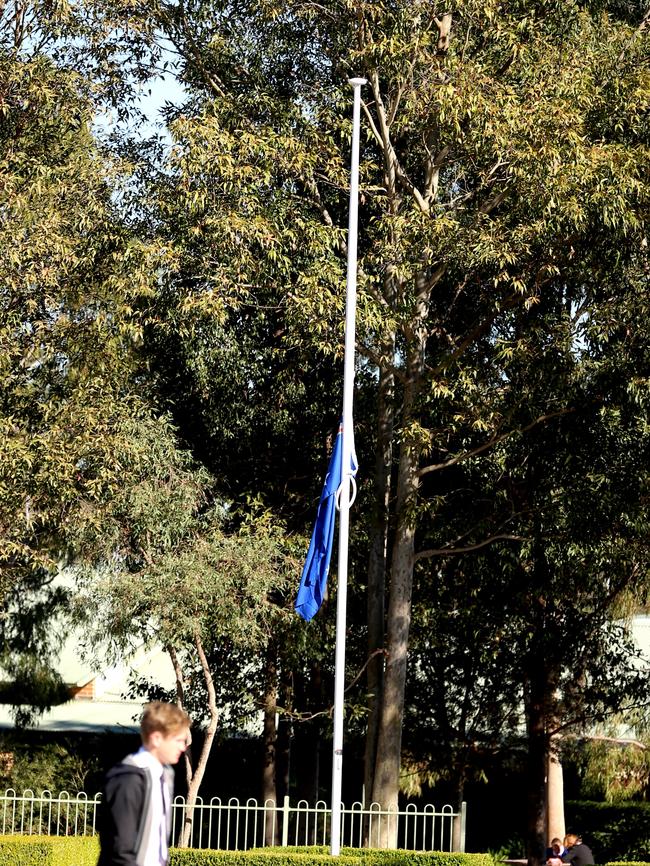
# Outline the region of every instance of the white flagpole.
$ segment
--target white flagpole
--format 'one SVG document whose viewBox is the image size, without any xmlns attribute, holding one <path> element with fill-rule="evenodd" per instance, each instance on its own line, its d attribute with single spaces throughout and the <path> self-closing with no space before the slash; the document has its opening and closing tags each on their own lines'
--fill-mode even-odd
<svg viewBox="0 0 650 866">
<path fill-rule="evenodd" d="M 348 558 L 349 514 L 352 481 L 351 462 L 353 447 L 353 405 L 357 263 L 359 151 L 361 88 L 367 81 L 362 78 L 353 78 L 349 80 L 354 92 L 348 240 L 344 367 L 342 467 L 339 506 L 339 530 L 335 673 L 333 748 L 331 808 L 331 855 L 339 856 L 341 844 L 341 793 L 343 753 L 343 722 Z"/>
</svg>

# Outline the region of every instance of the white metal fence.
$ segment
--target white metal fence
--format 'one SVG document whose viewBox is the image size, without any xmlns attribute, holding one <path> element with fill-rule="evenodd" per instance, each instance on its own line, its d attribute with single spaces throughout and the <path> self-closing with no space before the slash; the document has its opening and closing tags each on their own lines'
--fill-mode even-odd
<svg viewBox="0 0 650 866">
<path fill-rule="evenodd" d="M 91 799 L 84 791 L 73 795 L 63 790 L 57 798 L 50 792 L 46 790 L 39 795 L 29 788 L 19 795 L 14 789 L 7 789 L 0 797 L 0 808 L 2 819 L 1 830 L 2 834 L 18 834 L 71 835 L 78 836 L 95 834 L 97 809 L 100 799 L 99 794 Z"/>
<path fill-rule="evenodd" d="M 329 845 L 331 810 L 323 800 L 312 806 L 301 800 L 293 807 L 286 796 L 282 805 L 269 800 L 262 804 L 252 798 L 242 803 L 235 797 L 225 802 L 213 797 L 208 804 L 199 797 L 190 819 L 190 846 L 198 848 L 237 850 L 276 845 Z M 437 810 L 431 805 L 419 810 L 411 803 L 401 810 L 384 811 L 376 803 L 366 807 L 357 802 L 348 807 L 343 804 L 341 843 L 348 847 L 362 847 L 366 839 L 370 847 L 379 847 L 380 834 L 387 829 L 396 832 L 397 847 L 412 850 L 452 851 L 456 839 L 456 849 L 465 851 L 465 803 L 457 813 L 448 805 Z M 90 798 L 84 791 L 74 795 L 64 791 L 57 796 L 48 791 L 37 794 L 29 789 L 20 794 L 10 788 L 0 795 L 1 834 L 95 835 L 97 831 L 97 809 L 101 801 L 100 794 Z M 173 811 L 173 840 L 179 840 L 185 818 L 185 799 L 176 796 Z"/>
</svg>

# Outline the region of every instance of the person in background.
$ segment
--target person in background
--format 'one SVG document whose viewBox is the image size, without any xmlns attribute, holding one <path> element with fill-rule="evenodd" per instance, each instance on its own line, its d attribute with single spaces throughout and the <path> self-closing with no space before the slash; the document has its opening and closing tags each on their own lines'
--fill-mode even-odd
<svg viewBox="0 0 650 866">
<path fill-rule="evenodd" d="M 546 861 L 549 866 L 560 866 L 562 856 L 563 856 L 566 850 L 561 839 L 557 837 L 552 839 L 550 846 L 546 850 Z"/>
<path fill-rule="evenodd" d="M 97 866 L 167 866 L 173 796 L 174 772 L 171 765 L 176 764 L 190 743 L 190 718 L 176 705 L 160 702 L 153 702 L 145 706 L 141 721 L 142 746 L 138 752 L 128 756 L 106 774 L 99 819 L 100 854 Z"/>
<path fill-rule="evenodd" d="M 594 860 L 591 849 L 583 843 L 581 837 L 575 834 L 567 834 L 564 838 L 564 845 L 567 850 L 560 860 L 564 863 L 569 863 L 573 866 L 593 866 Z"/>
</svg>

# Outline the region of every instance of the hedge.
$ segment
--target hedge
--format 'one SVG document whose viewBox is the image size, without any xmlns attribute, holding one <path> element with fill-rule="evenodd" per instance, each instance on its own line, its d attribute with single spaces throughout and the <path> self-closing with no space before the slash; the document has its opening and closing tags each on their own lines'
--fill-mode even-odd
<svg viewBox="0 0 650 866">
<path fill-rule="evenodd" d="M 0 836 L 0 866 L 84 866 L 95 866 L 99 851 L 98 839 L 94 837 Z M 169 866 L 331 866 L 332 858 L 324 847 L 267 848 L 244 851 L 221 851 L 206 849 L 171 849 Z M 337 866 L 417 866 L 493 866 L 492 858 L 486 854 L 473 854 L 344 848 L 336 860 Z"/>
<path fill-rule="evenodd" d="M 369 862 L 385 866 L 402 863 L 407 859 L 409 866 L 417 866 L 493 866 L 493 859 L 489 854 L 433 851 L 426 852 L 398 849 L 355 848 L 343 847 L 340 855 L 353 856 L 363 858 L 363 866 L 369 866 Z M 277 850 L 308 853 L 317 851 L 326 855 L 329 849 L 324 846 L 307 847 L 303 846 L 297 846 Z"/>
<path fill-rule="evenodd" d="M 642 861 L 613 861 L 607 863 L 606 866 L 648 866 L 650 865 Z"/>
<path fill-rule="evenodd" d="M 41 837 L 19 836 L 7 836 L 0 838 L 0 866 L 15 866 L 19 864 L 23 866 L 41 866 L 48 862 L 47 858 L 51 853 L 51 847 L 46 839 Z"/>
<path fill-rule="evenodd" d="M 0 836 L 0 866 L 95 866 L 99 852 L 99 846 L 95 837 L 59 837 L 19 835 Z"/>
<path fill-rule="evenodd" d="M 398 866 L 408 861 L 408 866 L 493 866 L 493 858 L 487 854 L 431 851 L 425 852 L 400 849 L 392 850 L 369 848 L 359 848 L 341 847 L 341 857 L 353 857 L 363 860 L 363 866 L 370 866 L 375 863 L 379 866 Z M 317 853 L 327 856 L 329 863 L 332 859 L 328 853 L 329 849 L 325 846 L 293 846 L 285 848 L 277 848 L 272 850 L 298 854 L 309 854 L 313 857 Z M 254 849 L 261 853 L 270 849 Z"/>
<path fill-rule="evenodd" d="M 216 851 L 204 849 L 171 849 L 169 866 L 326 866 L 331 865 L 333 859 L 323 846 L 307 847 L 252 849 L 248 851 Z M 337 866 L 405 866 L 493 866 L 493 860 L 489 854 L 473 854 L 395 850 L 342 848 L 340 856 L 336 858 Z"/>
<path fill-rule="evenodd" d="M 379 866 L 399 866 L 399 864 L 408 864 L 408 866 L 493 866 L 494 860 L 489 854 L 477 853 L 445 852 L 435 851 L 424 852 L 399 849 L 395 850 L 373 849 L 358 849 L 358 853 L 364 858 L 364 866 L 368 866 L 368 861 Z M 356 849 L 342 849 L 342 852 L 347 853 Z"/>
<path fill-rule="evenodd" d="M 291 851 L 284 849 L 258 849 L 246 851 L 221 851 L 206 849 L 193 849 L 172 849 L 170 853 L 169 866 L 326 866 L 332 862 L 332 857 L 321 852 Z M 344 855 L 337 858 L 337 866 L 365 866 L 360 857 Z"/>
</svg>

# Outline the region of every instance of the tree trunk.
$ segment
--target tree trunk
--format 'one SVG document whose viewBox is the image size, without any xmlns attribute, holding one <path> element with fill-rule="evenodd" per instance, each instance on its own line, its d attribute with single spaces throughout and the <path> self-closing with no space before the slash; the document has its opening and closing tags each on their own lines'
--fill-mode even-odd
<svg viewBox="0 0 650 866">
<path fill-rule="evenodd" d="M 368 713 L 364 765 L 364 800 L 369 801 L 373 790 L 384 668 L 384 656 L 376 651 L 384 648 L 385 606 L 385 588 L 388 536 L 388 519 L 391 479 L 393 423 L 393 408 L 392 401 L 394 385 L 394 375 L 391 369 L 381 369 L 379 382 L 377 452 L 374 487 L 375 497 L 375 516 L 368 571 L 367 606 L 368 628 L 368 654 L 369 660 L 367 669 Z M 364 840 L 367 845 L 367 826 L 364 830 Z"/>
<path fill-rule="evenodd" d="M 545 703 L 548 685 L 543 658 L 533 650 L 529 659 L 528 682 L 528 698 L 526 704 L 528 735 L 527 809 L 526 846 L 526 855 L 530 866 L 538 866 L 542 863 L 547 843 L 546 836 L 546 778 L 548 747 L 545 719 Z"/>
<path fill-rule="evenodd" d="M 271 802 L 277 806 L 276 766 L 277 728 L 276 724 L 277 704 L 277 670 L 274 645 L 270 643 L 267 649 L 267 656 L 266 660 L 263 731 L 262 801 L 265 805 Z M 279 842 L 278 831 L 275 819 L 275 809 L 264 812 L 265 818 L 264 838 L 266 846 L 273 846 Z"/>
<path fill-rule="evenodd" d="M 177 705 L 184 710 L 185 708 L 185 677 L 176 652 L 173 647 L 168 646 L 167 651 L 171 659 L 175 674 L 176 682 Z M 191 745 L 185 751 L 183 755 L 187 791 L 191 783 L 193 763 Z"/>
<path fill-rule="evenodd" d="M 413 563 L 414 529 L 409 524 L 407 517 L 403 516 L 398 527 L 391 572 L 391 588 L 388 615 L 388 654 L 382 698 L 375 774 L 372 800 L 380 803 L 383 809 L 396 810 L 398 805 L 402 728 L 408 640 L 410 624 Z M 383 848 L 396 848 L 396 822 L 388 820 L 382 822 L 379 846 Z M 408 467 L 408 458 L 405 458 L 405 471 Z"/>
<path fill-rule="evenodd" d="M 194 808 L 218 725 L 218 714 L 214 684 L 212 677 L 199 633 L 195 637 L 195 644 L 202 668 L 208 696 L 208 707 L 210 715 L 210 719 L 197 765 L 189 784 L 181 838 L 178 843 L 178 847 L 188 847 L 191 840 Z"/>
<path fill-rule="evenodd" d="M 547 837 L 548 841 L 556 837 L 562 839 L 565 834 L 564 796 L 563 785 L 563 771 L 561 762 L 559 757 L 556 738 L 551 738 L 548 760 L 547 779 Z"/>
<path fill-rule="evenodd" d="M 462 770 L 457 780 L 456 789 L 456 805 L 455 810 L 458 816 L 453 822 L 452 835 L 452 852 L 461 852 L 461 812 L 464 799 L 465 777 L 465 772 Z"/>
<path fill-rule="evenodd" d="M 402 442 L 397 485 L 397 523 L 391 563 L 390 586 L 387 626 L 387 655 L 382 696 L 372 800 L 378 802 L 384 810 L 396 810 L 398 806 L 402 729 L 411 609 L 414 557 L 415 531 L 414 508 L 419 482 L 418 473 L 420 445 L 410 441 L 407 434 Z M 408 366 L 409 377 L 406 385 L 404 398 L 403 429 L 407 431 L 423 364 L 423 343 L 414 353 Z M 379 844 L 381 848 L 395 848 L 397 843 L 397 821 L 389 819 L 381 821 Z"/>
</svg>

